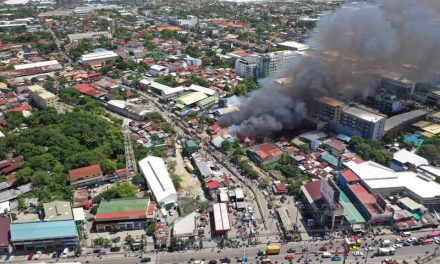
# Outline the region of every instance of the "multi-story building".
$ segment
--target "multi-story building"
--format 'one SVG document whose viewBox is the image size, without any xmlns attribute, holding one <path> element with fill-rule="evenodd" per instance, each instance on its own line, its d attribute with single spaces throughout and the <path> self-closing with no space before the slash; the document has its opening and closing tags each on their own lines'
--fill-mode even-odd
<svg viewBox="0 0 440 264">
<path fill-rule="evenodd" d="M 337 122 L 339 123 L 342 111 L 344 107 L 344 103 L 335 99 L 328 97 L 323 97 L 319 99 L 320 104 L 319 111 L 318 113 L 320 118 L 327 121 L 332 121 Z"/>
<path fill-rule="evenodd" d="M 48 109 L 50 107 L 56 108 L 57 103 L 58 99 L 57 96 L 50 92 L 45 89 L 39 85 L 32 85 L 27 87 L 30 90 L 32 99 L 35 104 L 40 108 L 44 109 Z"/>
<path fill-rule="evenodd" d="M 144 228 L 147 222 L 152 222 L 154 215 L 156 204 L 147 198 L 126 198 L 122 199 L 113 199 L 108 201 L 102 200 L 99 205 L 95 218 L 95 226 L 97 231 L 109 231 L 115 228 L 119 230 L 131 230 Z"/>
<path fill-rule="evenodd" d="M 277 77 L 282 76 L 285 74 L 289 67 L 289 66 L 297 55 L 294 51 L 279 51 L 277 52 L 273 52 L 265 54 L 258 60 L 257 65 L 257 78 Z"/>
<path fill-rule="evenodd" d="M 384 129 L 386 118 L 387 116 L 376 113 L 370 112 L 366 110 L 356 107 L 348 107 L 343 110 L 341 114 L 340 125 L 341 130 L 347 134 L 354 135 L 358 135 L 364 138 L 373 140 L 377 140 L 381 139 L 384 133 Z"/>
<path fill-rule="evenodd" d="M 400 111 L 401 109 L 401 104 L 400 100 L 396 98 L 396 96 L 390 94 L 386 94 L 384 95 L 380 95 L 372 96 L 368 97 L 369 103 L 376 109 L 384 113 L 389 114 L 395 113 Z"/>
<path fill-rule="evenodd" d="M 248 77 L 249 78 L 254 78 L 254 80 L 257 76 L 257 64 L 259 57 L 257 56 L 246 56 L 248 57 L 237 58 L 236 62 L 235 63 L 235 71 L 237 75 L 244 78 Z"/>
</svg>

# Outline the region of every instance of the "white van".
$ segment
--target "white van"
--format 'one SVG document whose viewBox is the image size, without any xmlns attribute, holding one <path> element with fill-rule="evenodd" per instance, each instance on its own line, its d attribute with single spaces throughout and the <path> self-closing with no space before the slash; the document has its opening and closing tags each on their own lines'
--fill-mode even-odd
<svg viewBox="0 0 440 264">
<path fill-rule="evenodd" d="M 69 254 L 69 250 L 66 246 L 66 249 L 65 247 L 62 253 L 62 258 L 67 258 L 68 252 Z"/>
<path fill-rule="evenodd" d="M 386 247 L 390 245 L 391 243 L 392 242 L 388 239 L 385 240 L 384 239 L 381 243 L 381 246 L 384 247 Z"/>
<path fill-rule="evenodd" d="M 400 235 L 403 237 L 410 237 L 411 236 L 411 232 L 407 231 L 408 232 L 402 232 Z"/>
<path fill-rule="evenodd" d="M 322 258 L 331 258 L 332 256 L 332 254 L 328 252 L 323 252 L 322 254 Z"/>
</svg>

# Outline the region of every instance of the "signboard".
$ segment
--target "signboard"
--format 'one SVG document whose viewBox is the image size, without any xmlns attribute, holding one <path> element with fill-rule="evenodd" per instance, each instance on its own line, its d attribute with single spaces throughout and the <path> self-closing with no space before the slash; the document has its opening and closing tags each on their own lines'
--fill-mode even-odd
<svg viewBox="0 0 440 264">
<path fill-rule="evenodd" d="M 330 205 L 332 208 L 334 204 L 334 198 L 335 192 L 328 182 L 322 178 L 321 179 L 320 188 L 320 192 L 321 192 L 323 196 Z"/>
</svg>

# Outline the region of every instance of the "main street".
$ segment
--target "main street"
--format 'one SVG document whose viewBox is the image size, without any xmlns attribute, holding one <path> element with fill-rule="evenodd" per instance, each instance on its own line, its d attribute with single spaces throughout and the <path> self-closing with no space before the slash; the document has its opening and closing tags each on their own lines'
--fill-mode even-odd
<svg viewBox="0 0 440 264">
<path fill-rule="evenodd" d="M 196 251 L 178 252 L 169 252 L 154 254 L 144 254 L 144 257 L 151 257 L 151 263 L 169 264 L 176 263 L 188 263 L 192 260 L 205 260 L 205 264 L 210 260 L 217 260 L 219 264 L 221 259 L 228 258 L 232 260 L 232 263 L 237 263 L 236 259 L 245 256 L 249 258 L 248 264 L 256 264 L 260 258 L 257 255 L 259 249 L 264 248 L 264 245 L 255 247 L 232 249 L 224 249 L 219 252 L 217 249 Z M 418 257 L 425 257 L 429 255 L 425 253 L 433 254 L 438 245 L 434 244 L 426 246 L 414 246 L 402 248 L 396 250 L 396 255 L 391 257 L 395 260 L 414 260 Z M 114 256 L 110 255 L 102 258 L 90 257 L 82 257 L 75 260 L 84 263 L 103 263 L 107 264 L 140 263 L 140 257 L 125 257 L 122 255 Z M 302 248 L 304 247 L 304 243 L 290 243 L 289 245 L 283 246 L 280 254 L 267 256 L 272 260 L 272 263 L 286 264 L 291 263 L 285 259 L 287 248 L 294 248 L 297 252 L 301 252 Z M 380 257 L 372 256 L 374 252 L 370 252 L 367 258 L 361 257 L 355 257 L 351 254 L 348 255 L 345 264 L 366 263 L 380 263 L 390 256 L 386 256 Z M 309 264 L 324 263 L 337 263 L 328 258 L 322 258 L 321 254 L 315 251 L 308 254 Z M 296 253 L 292 263 L 299 263 L 298 260 L 301 259 L 303 264 L 305 259 L 305 253 Z M 325 243 L 318 243 L 313 245 L 315 248 Z M 45 262 L 50 264 L 50 259 Z M 365 256 L 367 252 L 363 252 Z"/>
</svg>

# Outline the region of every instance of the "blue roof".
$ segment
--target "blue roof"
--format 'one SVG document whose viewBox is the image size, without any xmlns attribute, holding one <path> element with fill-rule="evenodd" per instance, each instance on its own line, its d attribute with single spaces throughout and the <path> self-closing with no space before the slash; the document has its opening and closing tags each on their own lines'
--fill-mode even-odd
<svg viewBox="0 0 440 264">
<path fill-rule="evenodd" d="M 77 230 L 74 220 L 68 220 L 66 221 L 52 221 L 42 222 L 20 223 L 12 223 L 10 227 L 11 242 L 18 241 L 34 240 L 43 239 L 59 238 L 68 237 L 78 237 Z"/>
<path fill-rule="evenodd" d="M 325 151 L 323 152 L 322 152 L 320 156 L 321 158 L 322 159 L 332 165 L 336 167 L 338 166 L 338 159 L 336 157 Z"/>
</svg>

